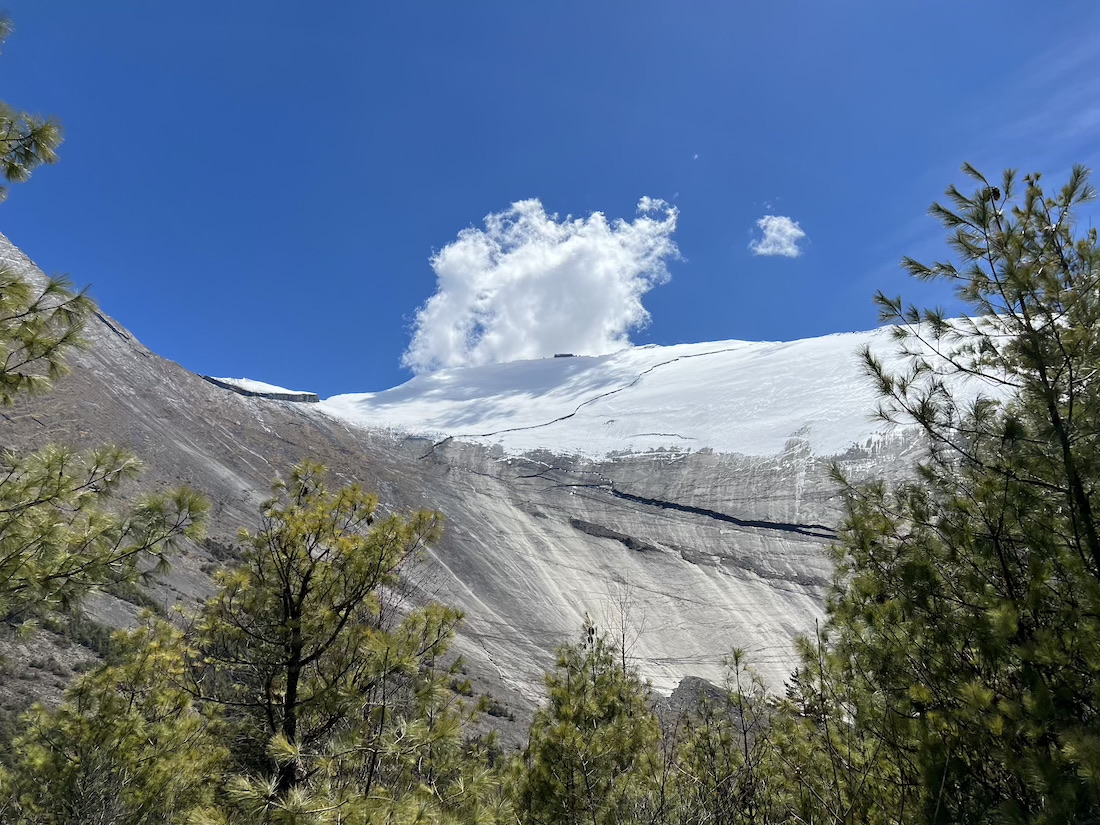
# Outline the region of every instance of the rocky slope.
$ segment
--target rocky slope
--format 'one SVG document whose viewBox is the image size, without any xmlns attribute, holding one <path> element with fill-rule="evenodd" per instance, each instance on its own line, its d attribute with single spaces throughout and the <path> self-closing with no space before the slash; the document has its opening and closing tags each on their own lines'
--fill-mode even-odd
<svg viewBox="0 0 1100 825">
<path fill-rule="evenodd" d="M 251 526 L 272 477 L 307 456 L 327 464 L 340 480 L 357 481 L 378 492 L 386 508 L 438 507 L 447 517 L 446 535 L 412 577 L 419 598 L 441 598 L 467 611 L 460 646 L 480 687 L 523 715 L 540 695 L 542 672 L 552 664 L 554 646 L 576 635 L 586 613 L 625 638 L 629 654 L 659 691 L 671 691 L 685 675 L 721 680 L 723 655 L 734 646 L 744 648 L 767 679 L 778 687 L 793 665 L 792 637 L 813 630 L 831 572 L 824 553 L 838 516 L 838 498 L 827 471 L 835 459 L 854 476 L 898 472 L 917 450 L 911 432 L 886 433 L 869 421 L 870 397 L 853 354 L 864 341 L 884 341 L 878 334 L 832 338 L 819 356 L 793 345 L 739 345 L 740 367 L 711 360 L 705 377 L 655 373 L 652 367 L 684 356 L 647 347 L 617 359 L 559 359 L 570 364 L 499 369 L 492 376 L 495 405 L 471 388 L 465 405 L 431 410 L 440 375 L 382 394 L 302 404 L 239 394 L 214 385 L 149 351 L 118 323 L 101 314 L 86 332 L 91 347 L 73 358 L 74 371 L 48 396 L 3 411 L 3 445 L 23 449 L 56 439 L 90 446 L 108 440 L 132 448 L 147 464 L 143 483 L 157 488 L 185 482 L 206 492 L 214 502 L 211 535 L 228 545 L 240 526 Z M 202 547 L 183 551 L 155 597 L 195 604 L 210 591 L 209 571 L 220 561 Z M 0 261 L 33 278 L 43 277 L 27 257 L 0 235 Z M 135 611 L 105 596 L 94 604 L 100 615 L 123 624 Z M 488 409 L 523 438 L 461 426 L 465 420 L 481 426 Z M 546 379 L 541 396 L 529 376 L 540 369 L 568 375 L 569 382 Z M 509 370 L 526 377 L 510 391 L 500 390 Z M 616 427 L 604 421 L 626 421 L 613 439 L 592 436 Z M 574 412 L 550 427 L 546 415 L 559 409 Z M 681 431 L 664 430 L 662 416 L 679 420 Z M 760 434 L 738 446 L 738 432 Z M 466 387 L 487 380 L 470 372 Z M 829 389 L 846 386 L 843 403 Z"/>
</svg>

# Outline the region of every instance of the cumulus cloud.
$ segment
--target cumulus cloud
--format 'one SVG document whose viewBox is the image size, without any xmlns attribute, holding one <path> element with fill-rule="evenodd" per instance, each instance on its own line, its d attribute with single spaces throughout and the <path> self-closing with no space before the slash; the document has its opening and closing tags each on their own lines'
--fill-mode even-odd
<svg viewBox="0 0 1100 825">
<path fill-rule="evenodd" d="M 587 355 L 605 354 L 630 346 L 629 333 L 645 325 L 651 319 L 641 300 L 650 289 L 669 280 L 666 262 L 679 254 L 672 237 L 679 211 L 660 199 L 641 198 L 635 220 L 609 220 L 599 211 L 584 219 L 548 214 L 538 199 L 517 201 L 507 210 L 486 216 L 483 228 L 469 227 L 430 259 L 437 278 L 436 293 L 419 308 L 414 321 L 412 340 L 401 362 L 415 372 L 550 356 L 562 352 Z"/>
<path fill-rule="evenodd" d="M 794 258 L 800 256 L 802 251 L 797 244 L 807 236 L 797 222 L 786 216 L 766 215 L 755 222 L 763 235 L 750 241 L 749 248 L 755 256 L 782 256 Z"/>
</svg>

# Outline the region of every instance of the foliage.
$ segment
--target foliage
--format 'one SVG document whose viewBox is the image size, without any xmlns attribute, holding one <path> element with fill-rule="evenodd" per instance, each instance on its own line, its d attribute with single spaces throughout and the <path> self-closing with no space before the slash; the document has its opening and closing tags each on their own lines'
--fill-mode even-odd
<svg viewBox="0 0 1100 825">
<path fill-rule="evenodd" d="M 400 572 L 441 531 L 441 515 L 425 511 L 376 519 L 377 499 L 353 485 L 330 491 L 319 466 L 303 462 L 264 506 L 261 530 L 240 535 L 247 552 L 243 567 L 217 575 L 219 592 L 207 605 L 195 627 L 191 669 L 192 689 L 206 705 L 218 707 L 228 727 L 236 776 L 228 783 L 222 811 L 206 811 L 204 820 L 300 822 L 365 821 L 383 815 L 403 821 L 467 813 L 482 821 L 495 821 L 504 804 L 481 744 L 464 742 L 461 725 L 469 710 L 449 688 L 455 671 L 441 665 L 461 614 L 435 603 L 412 611 L 398 604 Z"/>
<path fill-rule="evenodd" d="M 117 447 L 106 447 L 84 454 L 63 446 L 50 446 L 22 457 L 10 450 L 0 455 L 0 622 L 15 623 L 51 610 L 72 607 L 88 589 L 134 578 L 140 560 L 152 556 L 162 558 L 162 553 L 183 537 L 196 538 L 207 506 L 201 496 L 185 488 L 160 496 L 146 496 L 131 512 L 119 514 L 106 509 L 123 482 L 136 476 L 141 466 L 133 456 Z M 44 392 L 65 370 L 64 358 L 81 343 L 80 333 L 95 304 L 83 293 L 73 293 L 64 279 L 50 279 L 41 288 L 9 268 L 0 266 L 0 401 L 8 405 L 23 395 Z"/>
<path fill-rule="evenodd" d="M 457 667 L 442 664 L 460 614 L 437 604 L 414 610 L 397 602 L 401 570 L 440 530 L 441 516 L 430 511 L 375 520 L 377 500 L 355 486 L 328 490 L 322 468 L 305 462 L 264 506 L 262 528 L 255 534 L 241 533 L 248 550 L 243 567 L 219 574 L 217 593 L 183 631 L 149 614 L 146 628 L 117 636 L 110 662 L 81 679 L 56 712 L 38 708 L 26 719 L 27 731 L 13 744 L 14 765 L 2 795 L 19 823 L 232 823 L 505 822 L 514 818 L 491 758 L 494 741 L 466 738 L 462 726 L 477 712 L 449 687 Z"/>
<path fill-rule="evenodd" d="M 647 705 L 648 688 L 635 674 L 624 669 L 613 645 L 587 619 L 580 644 L 560 647 L 556 670 L 546 677 L 549 699 L 535 716 L 516 791 L 522 821 L 536 825 L 587 823 L 602 825 L 629 821 L 646 813 L 655 816 L 660 797 L 662 763 L 656 747 L 660 733 L 658 721 Z"/>
<path fill-rule="evenodd" d="M 41 290 L 6 265 L 0 265 L 0 403 L 11 405 L 19 395 L 39 393 L 48 390 L 52 381 L 65 373 L 64 357 L 81 342 L 79 337 L 86 320 L 94 310 L 94 304 L 84 292 L 74 293 L 68 281 L 63 278 L 49 279 Z"/>
<path fill-rule="evenodd" d="M 770 763 L 766 768 L 773 793 L 770 802 L 779 815 L 765 821 L 816 822 L 851 825 L 905 822 L 905 801 L 898 793 L 905 776 L 900 776 L 893 752 L 884 745 L 888 735 L 877 712 L 881 700 L 853 668 L 851 663 L 829 645 L 827 636 L 819 631 L 814 639 L 800 639 L 799 648 L 802 664 L 789 682 L 786 697 L 775 704 L 772 717 Z M 873 724 L 863 724 L 863 719 L 874 719 Z"/>
<path fill-rule="evenodd" d="M 211 734 L 211 721 L 195 711 L 189 694 L 173 686 L 185 667 L 181 636 L 166 623 L 158 623 L 118 637 L 121 664 L 102 667 L 80 679 L 57 710 L 36 707 L 25 722 L 25 732 L 12 745 L 15 762 L 1 794 L 0 809 L 4 821 L 30 825 L 151 825 L 182 822 L 187 811 L 211 800 L 216 785 L 212 778 L 223 769 L 226 753 Z"/>
<path fill-rule="evenodd" d="M 107 447 L 83 455 L 65 447 L 50 446 L 21 459 L 10 454 L 0 457 L 0 621 L 15 622 L 49 611 L 73 607 L 89 589 L 138 575 L 138 561 L 150 556 L 160 557 L 182 538 L 198 536 L 207 505 L 203 497 L 185 487 L 168 494 L 147 496 L 131 511 L 121 514 L 105 509 L 122 482 L 137 475 L 139 463 L 122 449 Z"/>
<path fill-rule="evenodd" d="M 698 710 L 685 718 L 676 766 L 676 820 L 701 825 L 745 825 L 775 821 L 779 784 L 775 769 L 778 761 L 773 739 L 775 712 L 762 679 L 748 666 L 744 651 L 735 650 L 727 660 L 727 681 L 722 699 L 716 702 L 705 698 Z"/>
<path fill-rule="evenodd" d="M 18 110 L 0 101 L 0 172 L 9 183 L 25 182 L 39 165 L 56 163 L 57 157 L 56 151 L 63 139 L 60 125 L 54 118 L 44 118 Z M 0 47 L 13 31 L 11 19 L 0 15 Z M 0 185 L 0 202 L 7 196 L 8 188 Z"/>
<path fill-rule="evenodd" d="M 242 768 L 277 771 L 281 790 L 289 790 L 301 771 L 291 760 L 277 768 L 267 750 L 271 738 L 278 736 L 297 752 L 312 753 L 330 739 L 332 731 L 374 701 L 374 692 L 389 688 L 395 675 L 416 673 L 414 654 L 435 655 L 445 645 L 458 615 L 440 608 L 414 615 L 420 626 L 409 624 L 399 636 L 386 631 L 393 609 L 383 589 L 396 586 L 398 570 L 439 533 L 440 516 L 422 511 L 407 521 L 396 514 L 374 525 L 377 499 L 354 485 L 329 492 L 320 467 L 303 463 L 263 507 L 263 528 L 255 535 L 242 532 L 241 541 L 248 549 L 244 566 L 215 576 L 220 590 L 205 608 L 196 631 L 199 651 L 196 682 L 205 699 L 223 704 L 240 729 Z"/>
<path fill-rule="evenodd" d="M 882 484 L 847 488 L 848 512 L 838 551 L 842 586 L 830 605 L 835 652 L 860 698 L 851 710 L 851 726 L 876 733 L 895 769 L 899 800 L 895 817 L 932 822 L 1076 822 L 1100 819 L 1100 551 L 1095 513 L 1100 451 L 1100 343 L 1097 232 L 1075 235 L 1074 210 L 1095 194 L 1080 166 L 1059 194 L 1046 195 L 1036 174 L 1025 178 L 1022 192 L 1011 170 L 997 187 L 967 166 L 978 187 L 971 196 L 949 188 L 950 207 L 935 205 L 932 211 L 952 231 L 950 241 L 962 264 L 905 262 L 918 278 L 948 281 L 974 315 L 953 320 L 879 296 L 884 318 L 899 323 L 899 339 L 910 355 L 910 368 L 894 375 L 868 354 L 865 359 L 883 397 L 883 417 L 916 421 L 928 435 L 933 450 L 914 481 L 890 489 Z M 960 376 L 983 381 L 993 394 L 965 404 L 956 397 Z"/>
</svg>

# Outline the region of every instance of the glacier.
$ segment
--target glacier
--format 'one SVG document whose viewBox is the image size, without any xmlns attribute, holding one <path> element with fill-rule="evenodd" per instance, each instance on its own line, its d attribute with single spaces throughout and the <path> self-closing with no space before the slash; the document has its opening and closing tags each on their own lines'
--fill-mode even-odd
<svg viewBox="0 0 1100 825">
<path fill-rule="evenodd" d="M 835 455 L 889 434 L 895 428 L 874 420 L 875 396 L 870 382 L 862 373 L 858 353 L 866 345 L 887 362 L 894 360 L 890 330 L 869 332 L 838 334 L 789 342 L 734 341 L 629 348 L 609 355 L 557 357 L 474 367 L 445 369 L 415 377 L 399 387 L 382 392 L 338 395 L 323 401 L 318 410 L 362 427 L 384 428 L 499 446 L 514 456 L 541 449 L 593 459 L 660 449 L 692 451 L 702 449 L 751 456 L 779 454 L 791 437 L 806 439 L 816 455 Z"/>
</svg>

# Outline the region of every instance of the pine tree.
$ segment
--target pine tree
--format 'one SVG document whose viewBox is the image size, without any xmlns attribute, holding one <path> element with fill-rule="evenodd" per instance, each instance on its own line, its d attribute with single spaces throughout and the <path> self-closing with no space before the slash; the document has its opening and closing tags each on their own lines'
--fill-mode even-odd
<svg viewBox="0 0 1100 825">
<path fill-rule="evenodd" d="M 94 304 L 84 292 L 74 292 L 66 278 L 51 278 L 41 290 L 6 266 L 0 264 L 0 403 L 11 406 L 20 395 L 41 393 L 49 390 L 51 383 L 66 372 L 65 356 L 73 349 L 81 345 L 80 335 L 87 319 L 94 310 Z"/>
<path fill-rule="evenodd" d="M 0 777 L 0 814 L 21 825 L 95 823 L 118 825 L 285 823 L 316 825 L 367 823 L 507 823 L 515 819 L 499 770 L 491 764 L 492 740 L 469 737 L 463 726 L 476 712 L 452 686 L 459 661 L 444 661 L 459 613 L 435 603 L 418 609 L 397 602 L 401 571 L 440 530 L 440 515 L 427 511 L 375 520 L 377 499 L 354 486 L 328 490 L 322 468 L 305 462 L 264 506 L 261 530 L 241 535 L 249 549 L 244 565 L 218 576 L 218 592 L 182 630 L 165 620 L 153 620 L 136 632 L 117 634 L 113 659 L 80 680 L 57 711 L 37 708 L 26 718 L 27 729 L 12 745 L 12 774 Z"/>
<path fill-rule="evenodd" d="M 207 504 L 196 492 L 183 488 L 165 495 L 144 497 L 137 507 L 126 513 L 109 508 L 123 483 L 137 476 L 141 463 L 127 451 L 110 446 L 83 453 L 67 447 L 54 445 L 23 455 L 10 450 L 0 453 L 0 623 L 19 623 L 47 611 L 73 607 L 89 589 L 136 576 L 138 562 L 151 556 L 163 560 L 163 553 L 183 537 L 198 537 Z M 82 344 L 80 334 L 95 305 L 84 292 L 74 292 L 65 278 L 52 278 L 41 289 L 11 269 L 0 266 L 0 403 L 11 404 L 22 396 L 44 393 L 67 371 L 65 358 Z"/>
<path fill-rule="evenodd" d="M 522 821 L 531 825 L 610 825 L 632 821 L 659 821 L 661 760 L 656 747 L 660 736 L 659 723 L 647 704 L 648 688 L 636 675 L 623 668 L 613 644 L 586 619 L 580 644 L 560 647 L 556 670 L 545 677 L 549 695 L 547 704 L 536 712 L 516 789 Z"/>
<path fill-rule="evenodd" d="M 377 519 L 377 498 L 354 485 L 329 490 L 323 467 L 303 462 L 264 506 L 261 530 L 241 535 L 248 550 L 244 566 L 217 576 L 218 594 L 206 605 L 194 628 L 189 688 L 205 706 L 215 708 L 227 728 L 233 764 L 221 805 L 202 814 L 204 822 L 329 822 L 367 821 L 376 816 L 386 821 L 433 821 L 453 815 L 490 823 L 505 820 L 508 808 L 482 743 L 465 741 L 462 724 L 472 711 L 449 687 L 456 664 L 443 665 L 460 613 L 436 603 L 415 610 L 398 604 L 402 572 L 441 531 L 442 516 L 429 510 Z"/>
<path fill-rule="evenodd" d="M 153 557 L 163 566 L 165 554 L 183 538 L 200 536 L 207 505 L 205 498 L 185 487 L 167 495 L 145 495 L 137 506 L 121 513 L 108 507 L 122 483 L 137 476 L 141 465 L 127 452 L 111 446 L 83 454 L 66 447 L 50 446 L 23 457 L 8 453 L 0 459 L 0 622 L 18 626 L 50 612 L 75 609 L 87 591 L 161 569 L 141 571 L 138 562 Z"/>
<path fill-rule="evenodd" d="M 25 721 L 26 729 L 10 748 L 13 764 L 10 776 L 0 779 L 0 821 L 23 825 L 169 825 L 183 822 L 188 811 L 212 801 L 220 771 L 224 770 L 226 751 L 211 733 L 212 721 L 197 712 L 189 694 L 174 685 L 186 667 L 181 633 L 162 621 L 117 637 L 116 662 L 101 667 L 77 681 L 58 709 L 35 708 Z"/>
<path fill-rule="evenodd" d="M 904 749 L 894 748 L 887 716 L 882 711 L 883 698 L 843 652 L 835 649 L 826 633 L 819 630 L 812 639 L 799 639 L 798 648 L 802 663 L 788 682 L 786 695 L 772 706 L 766 738 L 770 741 L 761 770 L 767 789 L 764 799 L 770 807 L 770 822 L 818 822 L 833 825 L 882 825 L 907 821 L 907 791 L 911 789 L 911 776 L 905 772 Z"/>
<path fill-rule="evenodd" d="M 241 767 L 276 773 L 278 789 L 285 793 L 300 781 L 302 769 L 294 758 L 276 764 L 268 755 L 273 738 L 285 752 L 317 754 L 331 737 L 331 732 L 369 705 L 387 705 L 375 701 L 374 691 L 397 690 L 392 680 L 417 668 L 409 656 L 422 648 L 428 656 L 445 646 L 459 615 L 442 609 L 414 616 L 424 620 L 398 641 L 387 627 L 393 617 L 384 591 L 397 585 L 399 570 L 439 534 L 439 514 L 419 512 L 407 521 L 396 514 L 375 525 L 377 499 L 354 485 L 330 492 L 321 467 L 303 463 L 264 506 L 261 531 L 240 536 L 248 550 L 244 566 L 217 575 L 219 591 L 204 610 L 195 633 L 198 650 L 196 684 L 205 701 L 221 703 L 240 726 Z"/>
<path fill-rule="evenodd" d="M 916 422 L 928 436 L 932 452 L 911 483 L 847 488 L 848 511 L 837 553 L 841 586 L 830 607 L 834 649 L 863 698 L 848 712 L 854 726 L 877 734 L 897 773 L 896 821 L 1069 823 L 1100 820 L 1100 550 L 1096 515 L 1100 457 L 1100 260 L 1095 229 L 1078 234 L 1074 211 L 1095 194 L 1080 166 L 1057 194 L 1043 193 L 1038 174 L 1019 180 L 1010 170 L 996 186 L 970 167 L 963 167 L 978 185 L 971 196 L 949 188 L 950 205 L 931 209 L 947 228 L 960 264 L 905 262 L 918 279 L 948 281 L 972 314 L 955 320 L 879 295 L 884 319 L 898 324 L 898 337 L 911 362 L 907 371 L 893 374 L 868 353 L 865 360 L 883 398 L 883 418 Z M 987 394 L 966 404 L 957 395 L 961 380 L 980 381 Z"/>
<path fill-rule="evenodd" d="M 726 662 L 727 674 L 724 695 L 716 702 L 705 696 L 700 707 L 685 717 L 676 767 L 676 787 L 677 821 L 706 825 L 764 825 L 775 820 L 778 785 L 773 775 L 777 763 L 773 740 L 775 711 L 762 680 L 748 664 L 744 651 L 735 649 Z"/>
<path fill-rule="evenodd" d="M 0 100 L 0 171 L 9 183 L 25 182 L 39 165 L 56 163 L 58 149 L 63 139 L 60 125 L 54 118 L 45 118 L 15 109 Z M 11 18 L 0 16 L 0 48 L 13 31 Z M 0 185 L 0 202 L 7 197 L 8 188 Z"/>
</svg>

